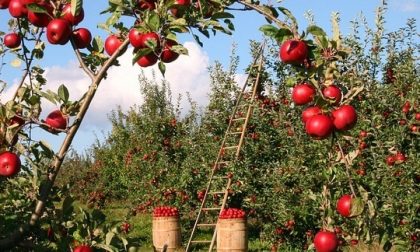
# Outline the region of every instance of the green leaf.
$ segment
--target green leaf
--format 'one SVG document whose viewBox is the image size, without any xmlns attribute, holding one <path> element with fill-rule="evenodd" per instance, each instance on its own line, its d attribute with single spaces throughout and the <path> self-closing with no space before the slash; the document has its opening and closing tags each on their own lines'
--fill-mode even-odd
<svg viewBox="0 0 420 252">
<path fill-rule="evenodd" d="M 175 45 L 171 47 L 171 51 L 173 51 L 179 54 L 188 55 L 188 51 L 187 48 L 186 48 L 183 46 L 179 44 L 177 45 Z"/>
<path fill-rule="evenodd" d="M 283 43 L 286 39 L 290 38 L 293 34 L 291 30 L 284 28 L 280 28 L 282 29 L 278 29 L 278 30 L 274 37 L 276 41 L 280 42 L 278 43 Z"/>
<path fill-rule="evenodd" d="M 315 36 L 322 36 L 327 37 L 327 35 L 323 29 L 315 25 L 312 25 L 307 28 L 306 32 L 311 34 Z"/>
<path fill-rule="evenodd" d="M 283 7 L 278 7 L 278 9 L 292 21 L 293 28 L 296 30 L 298 29 L 297 21 L 296 19 L 291 12 L 287 9 Z"/>
<path fill-rule="evenodd" d="M 26 5 L 27 9 L 32 12 L 37 13 L 48 13 L 47 9 L 42 6 L 39 5 L 35 3 L 31 3 L 31 4 Z"/>
<path fill-rule="evenodd" d="M 134 56 L 132 60 L 132 64 L 134 65 L 139 59 L 140 57 L 144 56 L 153 52 L 153 50 L 149 48 L 143 48 L 138 50 L 137 50 L 135 55 Z"/>
<path fill-rule="evenodd" d="M 54 152 L 51 147 L 48 143 L 42 140 L 39 142 L 40 146 L 44 152 L 45 156 L 48 158 L 53 158 L 54 156 Z"/>
<path fill-rule="evenodd" d="M 234 15 L 230 14 L 232 13 L 223 12 L 219 12 L 214 14 L 213 14 L 211 18 L 212 19 L 214 20 L 219 19 L 234 18 Z"/>
<path fill-rule="evenodd" d="M 62 217 L 70 217 L 72 215 L 74 208 L 73 206 L 74 200 L 72 197 L 66 197 L 63 202 L 62 205 L 62 212 L 64 216 Z"/>
<path fill-rule="evenodd" d="M 352 217 L 357 216 L 362 214 L 364 209 L 364 205 L 365 205 L 362 199 L 358 198 L 352 198 L 351 203 L 351 210 L 350 217 Z"/>
<path fill-rule="evenodd" d="M 166 67 L 164 63 L 165 62 L 160 61 L 158 65 L 159 69 L 163 76 L 164 76 L 166 71 Z"/>
<path fill-rule="evenodd" d="M 279 29 L 272 25 L 268 24 L 262 26 L 258 29 L 263 32 L 263 34 L 270 37 L 274 37 L 277 33 Z"/>
<path fill-rule="evenodd" d="M 80 12 L 82 8 L 83 4 L 83 0 L 71 0 L 71 14 L 74 16 L 78 15 Z"/>
<path fill-rule="evenodd" d="M 160 26 L 160 18 L 157 13 L 153 12 L 151 12 L 151 14 L 147 20 L 146 21 L 147 25 L 148 24 L 152 31 L 158 32 L 157 31 L 159 30 Z"/>
<path fill-rule="evenodd" d="M 105 245 L 106 243 L 106 245 L 110 245 L 112 240 L 115 235 L 116 234 L 112 232 L 108 232 L 106 235 Z"/>
<path fill-rule="evenodd" d="M 58 91 L 58 95 L 63 102 L 66 103 L 68 101 L 69 97 L 69 92 L 65 85 L 63 84 L 59 86 Z"/>
<path fill-rule="evenodd" d="M 102 39 L 100 38 L 102 37 L 97 36 L 93 39 L 92 44 L 93 50 L 97 52 L 102 52 L 104 48 L 104 43 Z"/>
</svg>

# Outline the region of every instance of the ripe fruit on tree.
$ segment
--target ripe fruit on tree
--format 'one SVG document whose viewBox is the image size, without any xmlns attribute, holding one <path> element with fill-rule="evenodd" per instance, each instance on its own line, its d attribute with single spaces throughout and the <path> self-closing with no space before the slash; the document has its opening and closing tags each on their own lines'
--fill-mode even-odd
<svg viewBox="0 0 420 252">
<path fill-rule="evenodd" d="M 308 119 L 305 125 L 305 129 L 307 133 L 308 134 L 313 137 L 317 139 L 324 139 L 326 138 L 332 133 L 333 129 L 333 123 L 330 117 L 326 115 L 320 114 L 318 114 Z"/>
<path fill-rule="evenodd" d="M 333 252 L 337 250 L 338 244 L 338 240 L 336 234 L 332 232 L 328 231 L 319 231 L 315 236 L 314 241 L 314 245 L 317 252 Z"/>
<path fill-rule="evenodd" d="M 333 122 L 336 129 L 341 131 L 350 129 L 356 124 L 357 120 L 357 115 L 356 111 L 353 106 L 349 105 L 345 105 L 341 106 L 332 112 Z"/>
<path fill-rule="evenodd" d="M 9 177 L 16 175 L 20 170 L 21 166 L 21 162 L 18 156 L 14 153 L 9 151 L 5 151 L 0 154 L 0 176 Z"/>
<path fill-rule="evenodd" d="M 175 0 L 175 4 L 179 6 L 176 8 L 171 8 L 171 13 L 176 17 L 180 17 L 185 14 L 185 9 L 191 4 L 191 0 Z"/>
<path fill-rule="evenodd" d="M 176 60 L 179 56 L 179 54 L 171 50 L 171 49 L 173 46 L 179 44 L 175 41 L 171 40 L 166 40 L 165 44 L 160 57 L 162 61 L 162 62 L 169 63 L 170 63 Z"/>
<path fill-rule="evenodd" d="M 74 16 L 73 15 L 71 12 L 71 4 L 65 4 L 62 10 L 62 15 L 61 17 L 66 20 L 72 25 L 76 25 L 80 23 L 84 18 L 84 12 L 83 8 L 81 8 L 79 13 Z"/>
<path fill-rule="evenodd" d="M 386 159 L 386 163 L 389 167 L 390 166 L 394 165 L 396 160 L 395 161 L 395 156 L 391 155 L 392 156 L 388 156 Z"/>
<path fill-rule="evenodd" d="M 75 247 L 73 251 L 74 252 L 93 252 L 93 250 L 90 246 L 86 245 L 82 245 Z"/>
<path fill-rule="evenodd" d="M 400 164 L 400 163 L 404 163 L 406 161 L 406 157 L 403 153 L 399 152 L 395 155 L 395 163 Z"/>
<path fill-rule="evenodd" d="M 280 59 L 285 63 L 290 64 L 301 64 L 308 56 L 308 48 L 305 42 L 301 40 L 291 39 L 286 41 L 285 41 L 281 46 L 279 54 Z"/>
<path fill-rule="evenodd" d="M 142 67 L 148 67 L 153 65 L 157 62 L 158 58 L 153 52 L 152 53 L 142 56 L 138 59 L 137 64 Z"/>
<path fill-rule="evenodd" d="M 48 25 L 46 29 L 47 37 L 49 43 L 54 44 L 59 44 L 63 45 L 67 43 L 69 41 L 71 33 L 71 28 L 68 21 L 63 19 L 53 19 Z"/>
<path fill-rule="evenodd" d="M 302 112 L 302 119 L 303 123 L 305 123 L 313 116 L 320 114 L 322 114 L 322 109 L 320 107 L 316 106 L 312 106 L 307 108 Z"/>
<path fill-rule="evenodd" d="M 146 10 L 146 9 L 150 10 L 154 10 L 156 8 L 156 4 L 157 0 L 139 0 L 138 3 L 138 7 L 142 10 Z"/>
<path fill-rule="evenodd" d="M 21 0 L 10 0 L 8 8 L 11 16 L 17 18 L 26 17 L 28 12 L 27 8 L 26 7 Z"/>
<path fill-rule="evenodd" d="M 297 105 L 303 105 L 312 102 L 316 93 L 316 92 L 315 88 L 311 85 L 307 83 L 302 83 L 304 84 L 299 84 L 294 87 L 292 91 L 292 98 L 293 102 Z"/>
<path fill-rule="evenodd" d="M 105 41 L 105 45 L 104 45 L 106 53 L 111 56 L 112 56 L 117 49 L 122 45 L 122 41 L 115 35 L 109 35 Z"/>
<path fill-rule="evenodd" d="M 78 28 L 73 31 L 72 36 L 74 42 L 77 48 L 81 49 L 85 48 L 89 46 L 92 39 L 92 36 L 89 30 L 85 28 Z"/>
<path fill-rule="evenodd" d="M 339 87 L 335 85 L 330 85 L 326 87 L 322 90 L 322 92 L 324 97 L 332 102 L 333 105 L 338 105 L 336 104 L 340 103 L 342 96 L 341 91 Z"/>
<path fill-rule="evenodd" d="M 9 48 L 15 48 L 19 47 L 21 43 L 21 39 L 19 35 L 20 34 L 14 33 L 10 33 L 6 35 L 5 35 L 3 39 L 4 45 Z"/>
<path fill-rule="evenodd" d="M 38 13 L 28 10 L 28 15 L 27 13 L 28 21 L 35 26 L 40 27 L 47 27 L 49 23 L 52 19 L 51 17 L 53 12 L 53 8 L 50 4 L 44 3 L 38 3 L 38 5 L 46 9 L 48 13 Z"/>
<path fill-rule="evenodd" d="M 49 114 L 45 120 L 45 123 L 51 127 L 51 128 L 64 130 L 67 126 L 68 120 L 67 116 L 63 115 L 61 111 L 59 110 L 54 110 Z"/>
<path fill-rule="evenodd" d="M 154 32 L 142 33 L 138 30 L 134 28 L 132 28 L 129 33 L 129 40 L 132 46 L 136 48 L 158 48 L 160 44 L 160 39 L 158 34 Z"/>
<path fill-rule="evenodd" d="M 348 194 L 344 195 L 338 200 L 336 205 L 336 209 L 339 214 L 344 217 L 350 217 L 351 213 L 351 203 L 352 199 L 351 195 L 346 195 Z"/>
<path fill-rule="evenodd" d="M 0 0 L 0 9 L 7 9 L 9 5 L 10 0 Z"/>
</svg>

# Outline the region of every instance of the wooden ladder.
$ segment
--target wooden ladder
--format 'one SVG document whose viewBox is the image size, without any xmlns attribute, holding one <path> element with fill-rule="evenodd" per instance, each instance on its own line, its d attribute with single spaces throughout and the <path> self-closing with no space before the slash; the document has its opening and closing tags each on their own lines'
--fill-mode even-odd
<svg viewBox="0 0 420 252">
<path fill-rule="evenodd" d="M 228 173 L 223 176 L 217 176 L 218 171 L 230 165 L 240 157 L 241 148 L 244 143 L 248 123 L 253 112 L 254 101 L 257 94 L 258 86 L 260 82 L 260 74 L 263 63 L 263 49 L 266 43 L 262 43 L 258 53 L 255 58 L 244 85 L 238 96 L 232 113 L 229 119 L 229 123 L 220 147 L 218 154 L 211 171 L 205 193 L 194 225 L 186 247 L 186 252 L 191 251 L 193 245 L 199 244 L 209 247 L 208 251 L 212 251 L 215 247 L 217 234 L 216 225 L 218 217 L 226 205 L 232 180 Z M 199 229 L 210 229 L 214 229 L 213 235 L 211 240 L 194 240 L 195 235 Z M 214 197 L 223 196 L 221 201 L 217 207 L 212 206 L 208 206 L 208 199 L 210 195 Z M 224 188 L 219 190 L 211 188 L 215 181 L 226 180 Z M 204 220 L 203 215 L 209 215 L 214 218 L 208 220 Z M 253 82 L 251 86 L 247 83 Z M 243 97 L 247 98 L 245 102 Z"/>
</svg>

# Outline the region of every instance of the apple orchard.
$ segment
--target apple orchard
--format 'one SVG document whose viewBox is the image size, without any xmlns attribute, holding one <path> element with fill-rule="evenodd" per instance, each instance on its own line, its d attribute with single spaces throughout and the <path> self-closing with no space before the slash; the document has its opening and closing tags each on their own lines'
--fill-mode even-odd
<svg viewBox="0 0 420 252">
<path fill-rule="evenodd" d="M 85 13 L 82 0 L 0 0 L 1 22 L 8 22 L 9 31 L 0 31 L 0 59 L 13 55 L 22 62 L 18 86 L 11 100 L 0 103 L 0 251 L 139 251 L 150 246 L 150 237 L 139 232 L 150 229 L 149 217 L 176 216 L 181 218 L 182 244 L 186 243 L 205 192 L 208 176 L 226 130 L 240 90 L 235 82 L 237 59 L 234 51 L 228 69 L 217 63 L 209 69 L 211 88 L 209 105 L 200 111 L 191 100 L 191 109 L 183 116 L 171 99 L 168 84 L 140 76 L 139 83 L 145 103 L 127 111 L 115 110 L 110 117 L 112 129 L 103 143 L 98 141 L 86 157 L 73 153 L 70 146 L 109 68 L 118 66 L 118 59 L 129 47 L 133 48 L 132 63 L 143 69 L 157 64 L 161 74 L 165 74 L 166 66 L 188 52 L 178 39 L 180 33 L 189 33 L 202 46 L 200 39 L 219 33 L 231 34 L 234 30 L 235 11 L 252 11 L 263 15 L 268 22 L 259 29 L 266 37 L 264 42 L 250 42 L 251 54 L 259 58 L 259 48 L 264 47 L 263 63 L 256 97 L 243 93 L 243 99 L 254 107 L 246 132 L 245 141 L 239 160 L 223 171 L 232 181 L 226 208 L 219 214 L 219 219 L 248 219 L 249 251 L 416 251 L 420 249 L 419 234 L 420 131 L 419 86 L 419 40 L 415 19 L 408 19 L 406 26 L 392 32 L 384 31 L 386 1 L 377 9 L 375 26 L 371 29 L 364 19 L 353 22 L 350 36 L 341 35 L 338 13 L 331 17 L 332 36 L 313 22 L 306 28 L 299 27 L 293 13 L 281 6 L 255 1 L 207 0 L 112 0 L 101 17 L 104 21 L 101 27 L 109 34 L 103 38 L 96 36 L 83 23 Z M 46 89 L 45 70 L 38 66 L 48 48 L 71 44 L 82 74 L 89 76 L 90 85 L 78 100 L 71 100 L 65 84 L 54 90 Z M 65 135 L 60 149 L 55 153 L 43 139 L 34 139 L 31 133 L 36 126 L 50 134 Z M 55 104 L 57 108 L 39 118 L 46 103 Z M 255 64 L 250 64 L 246 74 L 256 75 Z M 209 200 L 217 204 L 222 200 L 215 196 Z M 116 205 L 123 214 L 112 213 Z M 3 87 L 11 85 L 1 80 Z"/>
</svg>

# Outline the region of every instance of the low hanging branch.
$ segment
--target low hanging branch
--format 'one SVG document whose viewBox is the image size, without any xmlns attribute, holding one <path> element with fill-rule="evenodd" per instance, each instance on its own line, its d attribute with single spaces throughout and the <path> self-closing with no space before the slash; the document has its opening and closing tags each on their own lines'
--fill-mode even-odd
<svg viewBox="0 0 420 252">
<path fill-rule="evenodd" d="M 67 153 L 76 134 L 92 101 L 101 82 L 106 75 L 107 72 L 119 55 L 128 47 L 129 42 L 128 37 L 117 50 L 105 63 L 97 74 L 92 74 L 92 82 L 84 99 L 79 111 L 76 116 L 74 124 L 70 128 L 65 138 L 57 155 L 55 155 L 50 167 L 50 172 L 45 184 L 40 188 L 38 201 L 28 224 L 22 226 L 8 237 L 4 239 L 0 240 L 0 251 L 6 250 L 12 248 L 22 240 L 24 236 L 31 228 L 35 226 L 42 215 L 47 201 L 66 154 Z M 80 63 L 85 72 L 89 72 L 82 60 Z M 82 59 L 78 56 L 79 60 Z"/>
</svg>

